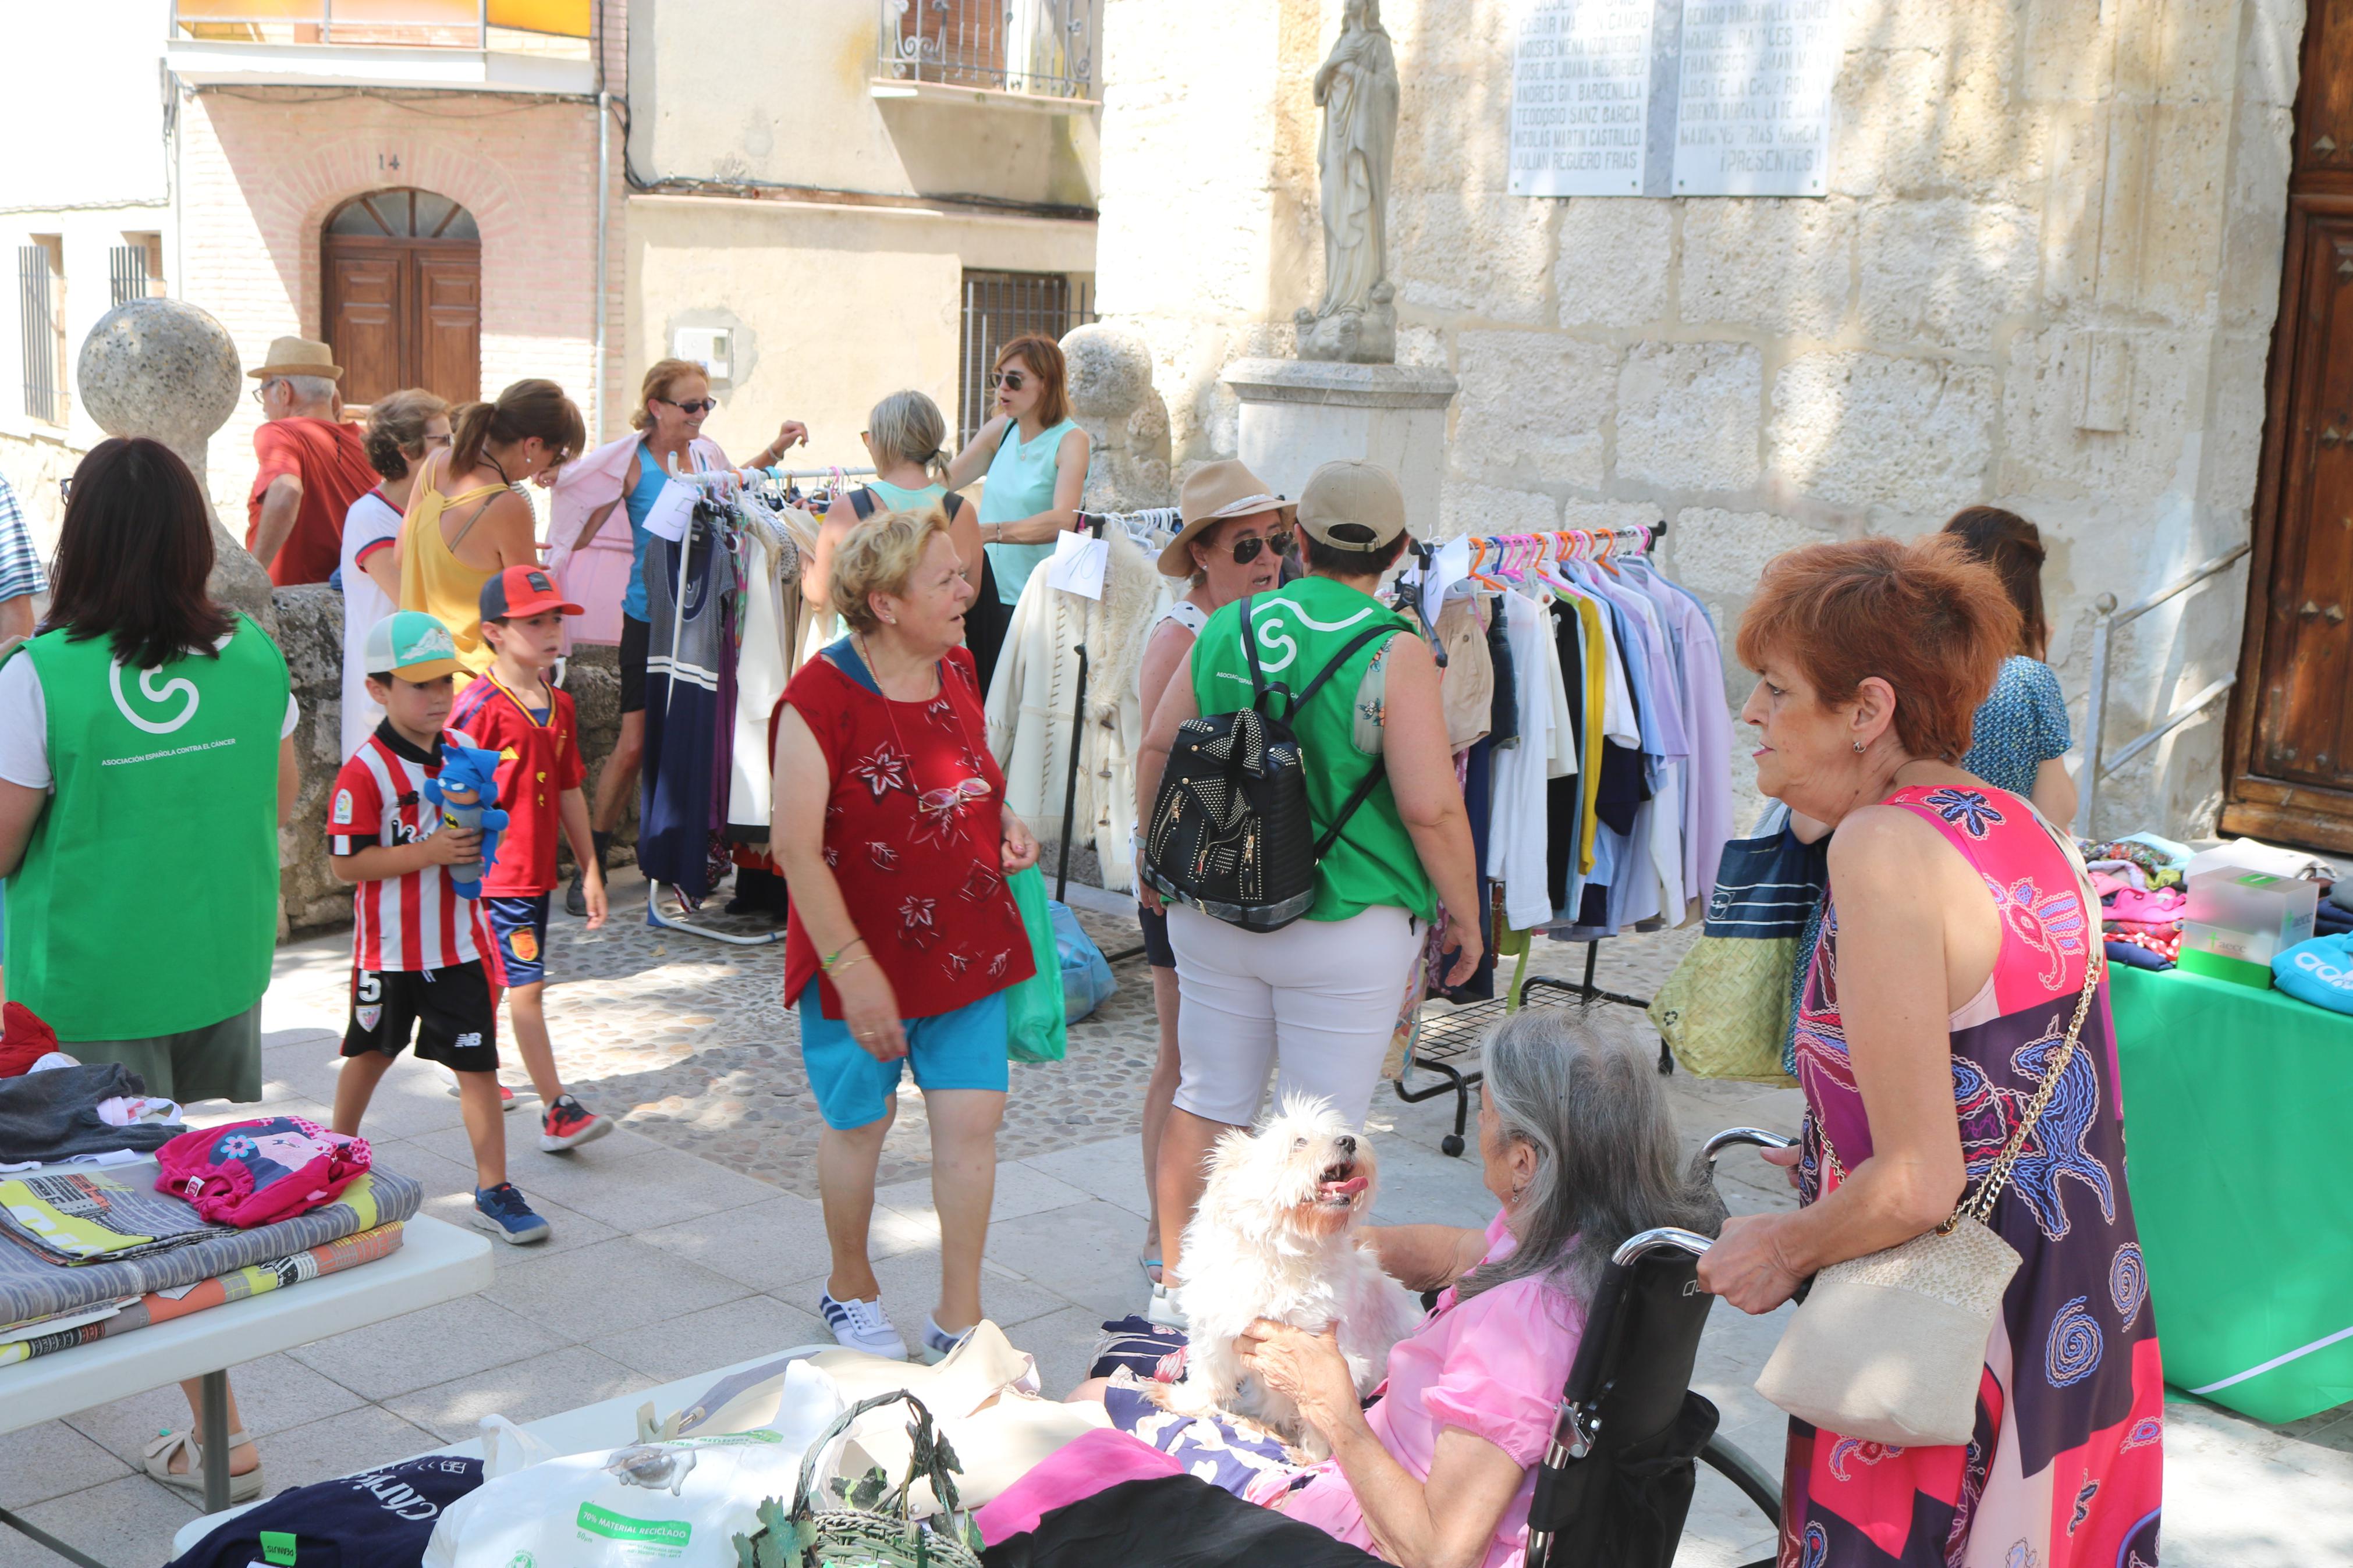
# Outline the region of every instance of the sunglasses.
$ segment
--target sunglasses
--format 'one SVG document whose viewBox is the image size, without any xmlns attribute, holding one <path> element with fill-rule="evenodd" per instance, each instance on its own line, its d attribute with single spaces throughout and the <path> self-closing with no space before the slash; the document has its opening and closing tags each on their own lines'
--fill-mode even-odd
<svg viewBox="0 0 2353 1568">
<path fill-rule="evenodd" d="M 1293 548 L 1294 537 L 1290 531 L 1281 531 L 1270 535 L 1246 537 L 1235 542 L 1231 548 L 1231 557 L 1236 564 L 1246 564 L 1257 559 L 1263 549 L 1271 547 L 1276 557 L 1287 555 Z"/>
<path fill-rule="evenodd" d="M 698 400 L 681 402 L 657 396 L 654 401 L 667 403 L 691 417 L 715 410 L 720 406 L 719 400 L 712 395 Z"/>
<path fill-rule="evenodd" d="M 998 370 L 991 373 L 987 383 L 992 389 L 1002 387 L 1007 390 L 1018 392 L 1027 384 L 1023 372 Z"/>
</svg>

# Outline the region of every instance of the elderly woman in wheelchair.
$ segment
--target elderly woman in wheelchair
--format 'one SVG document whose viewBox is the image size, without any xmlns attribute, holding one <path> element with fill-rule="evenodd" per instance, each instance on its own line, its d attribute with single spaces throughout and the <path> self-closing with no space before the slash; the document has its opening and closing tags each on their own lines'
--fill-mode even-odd
<svg viewBox="0 0 2353 1568">
<path fill-rule="evenodd" d="M 1398 1563 L 1501 1568 L 1525 1561 L 1530 1506 L 1591 1300 L 1620 1241 L 1660 1226 L 1714 1235 L 1725 1213 L 1704 1174 L 1686 1173 L 1655 1073 L 1642 1058 L 1603 1040 L 1572 1013 L 1550 1009 L 1516 1015 L 1487 1039 L 1478 1133 L 1486 1184 L 1501 1209 L 1484 1230 L 1425 1225 L 1367 1228 L 1387 1271 L 1412 1288 L 1440 1292 L 1430 1316 L 1390 1352 L 1386 1388 L 1364 1408 L 1334 1338 L 1261 1321 L 1244 1354 L 1250 1371 L 1294 1401 L 1332 1457 L 1302 1469 L 1222 1423 L 1165 1415 L 1127 1389 L 1095 1380 L 1071 1395 L 1104 1399 L 1116 1423 L 1242 1495 Z"/>
</svg>

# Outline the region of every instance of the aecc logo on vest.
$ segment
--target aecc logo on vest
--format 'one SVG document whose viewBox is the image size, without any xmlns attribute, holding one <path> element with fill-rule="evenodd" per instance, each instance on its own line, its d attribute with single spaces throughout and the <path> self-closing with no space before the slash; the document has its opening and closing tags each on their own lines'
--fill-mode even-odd
<svg viewBox="0 0 2353 1568">
<path fill-rule="evenodd" d="M 120 659 L 110 661 L 110 685 L 113 700 L 124 718 L 138 729 L 152 734 L 168 734 L 184 727 L 195 717 L 200 703 L 200 694 L 195 683 L 183 676 L 157 684 L 164 673 L 160 668 L 142 671 L 137 684 L 141 694 L 150 704 L 163 704 L 185 696 L 185 705 L 175 716 L 162 720 L 147 718 L 135 710 L 127 698 L 122 684 L 123 667 Z"/>
</svg>

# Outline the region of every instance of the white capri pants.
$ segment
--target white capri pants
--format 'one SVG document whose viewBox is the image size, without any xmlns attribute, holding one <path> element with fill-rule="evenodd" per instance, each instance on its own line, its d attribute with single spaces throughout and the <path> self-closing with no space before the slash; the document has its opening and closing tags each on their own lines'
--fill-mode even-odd
<svg viewBox="0 0 2353 1568">
<path fill-rule="evenodd" d="M 1236 1127 L 1251 1124 L 1264 1095 L 1271 1066 L 1279 1068 L 1275 1098 L 1296 1092 L 1324 1096 L 1353 1126 L 1363 1124 L 1394 1031 L 1409 970 L 1427 931 L 1402 907 L 1375 906 L 1337 922 L 1301 919 L 1274 932 L 1249 932 L 1172 900 L 1166 912 L 1182 1000 L 1179 1019 L 1180 1079 L 1174 1103 L 1197 1117 Z"/>
</svg>

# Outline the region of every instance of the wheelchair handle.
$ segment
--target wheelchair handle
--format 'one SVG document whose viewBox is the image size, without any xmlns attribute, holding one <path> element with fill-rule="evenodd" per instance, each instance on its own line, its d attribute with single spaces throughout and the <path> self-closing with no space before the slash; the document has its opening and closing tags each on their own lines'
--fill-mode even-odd
<svg viewBox="0 0 2353 1568">
<path fill-rule="evenodd" d="M 1794 1145 L 1797 1140 L 1761 1129 L 1740 1127 L 1721 1131 L 1706 1141 L 1702 1152 L 1712 1168 L 1721 1152 L 1727 1148 L 1743 1145 L 1776 1150 L 1786 1149 Z"/>
<path fill-rule="evenodd" d="M 1611 1254 L 1611 1264 L 1619 1268 L 1629 1268 L 1649 1253 L 1663 1248 L 1679 1248 L 1696 1258 L 1707 1252 L 1712 1245 L 1709 1238 L 1688 1230 L 1676 1227 L 1657 1227 L 1638 1233 L 1620 1244 Z"/>
</svg>

